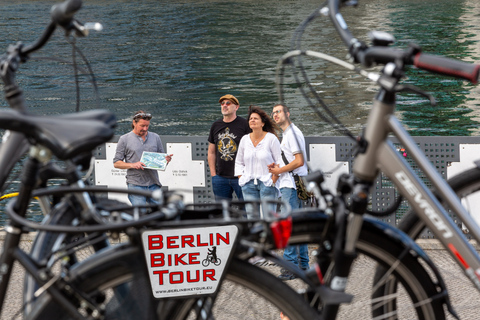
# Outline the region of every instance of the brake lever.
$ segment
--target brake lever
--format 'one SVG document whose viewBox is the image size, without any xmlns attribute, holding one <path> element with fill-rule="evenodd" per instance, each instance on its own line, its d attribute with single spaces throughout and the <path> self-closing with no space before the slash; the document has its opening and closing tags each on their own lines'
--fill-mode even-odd
<svg viewBox="0 0 480 320">
<path fill-rule="evenodd" d="M 436 101 L 433 95 L 430 94 L 412 85 L 396 85 L 394 89 L 396 93 L 397 92 L 409 92 L 414 93 L 427 98 L 430 102 L 431 106 L 436 106 Z"/>
<path fill-rule="evenodd" d="M 103 30 L 103 26 L 101 23 L 97 22 L 90 22 L 83 24 L 79 22 L 80 21 L 74 19 L 72 22 L 72 28 L 75 32 L 76 37 L 85 37 L 89 35 L 90 31 L 101 31 Z M 69 32 L 70 31 L 67 31 L 67 36 Z"/>
<path fill-rule="evenodd" d="M 433 95 L 426 92 L 415 86 L 406 84 L 398 84 L 399 78 L 398 76 L 389 76 L 384 73 L 378 78 L 376 82 L 384 89 L 389 92 L 395 93 L 400 92 L 409 92 L 414 93 L 427 98 L 432 106 L 436 106 L 436 101 Z"/>
</svg>

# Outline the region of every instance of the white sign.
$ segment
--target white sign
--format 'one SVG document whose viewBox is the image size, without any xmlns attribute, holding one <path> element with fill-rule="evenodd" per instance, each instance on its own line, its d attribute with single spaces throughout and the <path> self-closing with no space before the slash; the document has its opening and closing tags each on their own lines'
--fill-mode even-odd
<svg viewBox="0 0 480 320">
<path fill-rule="evenodd" d="M 480 145 L 476 144 L 459 144 L 459 162 L 452 162 L 450 166 L 447 167 L 447 179 L 451 178 L 460 173 L 477 166 L 473 163 L 479 159 L 480 149 Z M 462 204 L 470 213 L 478 225 L 480 225 L 480 215 L 476 213 L 476 208 L 480 207 L 480 192 L 475 192 L 470 195 L 462 200 Z M 462 222 L 462 229 L 467 230 L 466 226 Z"/>
<path fill-rule="evenodd" d="M 336 161 L 335 144 L 310 144 L 309 146 L 310 158 L 309 167 L 312 171 L 316 170 L 320 170 L 323 174 L 325 179 L 324 187 L 329 190 L 335 195 L 339 176 L 344 173 L 349 173 L 349 163 Z"/>
<path fill-rule="evenodd" d="M 214 293 L 217 288 L 234 245 L 238 230 L 237 226 L 232 225 L 228 226 L 146 231 L 142 233 L 142 239 L 149 276 L 154 298 L 174 297 Z"/>
<path fill-rule="evenodd" d="M 159 171 L 159 179 L 163 186 L 168 186 L 169 190 L 179 191 L 183 196 L 186 203 L 193 203 L 193 187 L 205 187 L 205 161 L 192 160 L 192 152 L 191 143 L 167 143 L 166 148 L 166 154 L 173 154 L 171 162 L 167 166 L 165 171 Z M 126 187 L 126 170 L 113 168 L 113 161 L 117 143 L 106 143 L 106 160 L 95 160 L 95 185 L 104 185 L 108 187 Z M 115 194 L 111 193 L 107 197 L 128 203 L 127 194 Z"/>
</svg>

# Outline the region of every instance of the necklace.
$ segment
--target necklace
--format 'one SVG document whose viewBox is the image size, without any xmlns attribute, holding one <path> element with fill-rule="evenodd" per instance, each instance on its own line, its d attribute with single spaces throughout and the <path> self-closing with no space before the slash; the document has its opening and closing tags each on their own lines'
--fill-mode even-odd
<svg viewBox="0 0 480 320">
<path fill-rule="evenodd" d="M 259 142 L 265 137 L 266 133 L 262 133 L 262 134 L 259 138 L 255 138 L 255 136 L 253 139 L 254 145 L 257 145 L 258 141 Z"/>
</svg>

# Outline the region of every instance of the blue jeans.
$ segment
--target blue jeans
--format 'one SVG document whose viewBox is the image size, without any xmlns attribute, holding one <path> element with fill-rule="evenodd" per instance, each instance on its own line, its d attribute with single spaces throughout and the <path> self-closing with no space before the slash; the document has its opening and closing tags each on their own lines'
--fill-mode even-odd
<svg viewBox="0 0 480 320">
<path fill-rule="evenodd" d="M 287 246 L 284 251 L 284 255 L 283 256 L 285 260 L 289 261 L 303 269 L 307 269 L 309 266 L 308 245 L 304 244 L 305 245 L 291 246 Z M 302 206 L 302 202 L 298 199 L 296 190 L 292 188 L 281 188 L 282 200 L 288 202 L 293 209 L 298 209 Z M 285 210 L 284 206 L 282 206 L 282 212 L 286 211 Z"/>
<path fill-rule="evenodd" d="M 243 195 L 245 200 L 266 199 L 270 199 L 277 200 L 277 190 L 275 186 L 265 186 L 263 182 L 257 179 L 257 183 L 255 186 L 254 180 L 251 180 L 245 184 L 242 188 Z M 260 212 L 260 205 L 254 207 L 252 204 L 247 204 L 245 208 L 249 217 L 258 216 Z M 268 204 L 268 210 L 276 211 L 276 204 Z"/>
<path fill-rule="evenodd" d="M 142 196 L 130 194 L 128 194 L 128 198 L 132 205 L 134 206 L 150 204 L 158 204 L 158 201 L 155 200 L 151 198 L 149 198 Z M 152 191 L 157 190 L 162 188 L 158 185 L 154 184 L 155 185 L 145 186 L 140 186 L 128 183 L 127 184 L 128 189 L 133 190 L 141 190 Z"/>
<path fill-rule="evenodd" d="M 243 200 L 242 190 L 238 183 L 238 178 L 228 178 L 217 175 L 212 177 L 212 186 L 213 192 L 215 196 L 215 200 L 228 199 L 232 200 L 234 191 L 239 200 Z"/>
</svg>

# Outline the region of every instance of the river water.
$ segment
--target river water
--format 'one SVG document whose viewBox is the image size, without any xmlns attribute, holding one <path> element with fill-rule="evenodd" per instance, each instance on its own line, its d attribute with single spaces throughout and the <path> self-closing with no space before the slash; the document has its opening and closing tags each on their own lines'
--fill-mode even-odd
<svg viewBox="0 0 480 320">
<path fill-rule="evenodd" d="M 207 135 L 211 122 L 219 117 L 218 97 L 229 92 L 238 97 L 241 105 L 239 113 L 246 116 L 248 105 L 255 104 L 269 110 L 278 100 L 274 82 L 276 65 L 279 58 L 290 49 L 290 42 L 295 28 L 320 5 L 320 1 L 151 1 L 85 0 L 82 10 L 76 15 L 81 22 L 98 21 L 104 25 L 104 29 L 76 42 L 88 58 L 96 75 L 100 94 L 99 107 L 114 110 L 119 120 L 118 135 L 130 130 L 130 116 L 136 109 L 145 109 L 153 113 L 152 130 L 162 135 Z M 405 47 L 410 41 L 421 45 L 425 52 L 436 53 L 468 61 L 480 61 L 480 4 L 475 0 L 369 0 L 360 2 L 358 8 L 349 8 L 342 11 L 352 33 L 365 41 L 367 32 L 374 29 L 390 32 L 397 38 L 396 46 Z M 439 77 L 412 69 L 407 81 L 434 95 L 438 102 L 437 107 L 430 107 L 423 98 L 413 95 L 401 95 L 398 114 L 414 135 L 471 135 L 477 132 L 478 123 L 479 89 L 460 80 Z M 363 78 L 324 61 L 306 60 L 311 80 L 338 117 L 357 134 L 365 121 L 375 89 L 374 85 Z M 27 96 L 30 107 L 42 115 L 75 111 L 75 95 L 72 69 L 65 63 L 32 60 L 22 67 L 19 78 Z M 35 39 L 47 22 L 52 1 L 4 1 L 0 2 L 0 49 L 20 40 L 27 43 Z M 290 78 L 285 87 L 286 101 L 292 109 L 293 119 L 306 135 L 339 135 L 314 115 Z M 311 23 L 303 38 L 302 47 L 344 58 L 347 52 L 325 16 Z M 71 47 L 65 43 L 62 31 L 57 30 L 53 41 L 35 56 L 49 56 L 71 60 Z M 92 87 L 83 76 L 80 108 L 84 110 L 96 107 Z"/>
<path fill-rule="evenodd" d="M 96 99 L 88 76 L 81 76 L 80 109 L 106 108 L 115 112 L 119 123 L 116 134 L 122 134 L 130 130 L 131 116 L 135 110 L 143 109 L 154 114 L 150 130 L 162 135 L 207 135 L 211 123 L 221 115 L 217 98 L 229 92 L 240 100 L 240 115 L 246 116 L 248 105 L 257 104 L 269 111 L 278 100 L 275 84 L 276 65 L 280 57 L 291 49 L 291 38 L 298 25 L 322 3 L 318 1 L 262 0 L 216 1 L 86 0 L 76 18 L 83 22 L 101 22 L 105 30 L 77 40 L 77 44 L 92 65 L 99 88 L 99 100 Z M 352 32 L 360 39 L 367 41 L 367 32 L 374 29 L 389 32 L 397 38 L 396 46 L 405 47 L 411 42 L 419 44 L 425 52 L 440 54 L 467 61 L 480 62 L 480 3 L 476 0 L 360 0 L 359 6 L 341 11 Z M 433 94 L 438 103 L 434 108 L 423 98 L 410 94 L 401 94 L 399 98 L 398 115 L 412 135 L 442 135 L 465 136 L 478 134 L 480 89 L 464 81 L 432 75 L 411 68 L 405 81 Z M 365 121 L 376 89 L 375 85 L 360 76 L 324 61 L 307 59 L 305 63 L 308 74 L 316 90 L 342 122 L 355 133 L 359 133 Z M 64 62 L 33 59 L 21 67 L 18 77 L 32 112 L 43 114 L 60 114 L 74 111 L 76 107 L 75 84 L 71 64 Z M 0 0 L 0 50 L 17 41 L 29 43 L 37 37 L 49 20 L 51 1 L 20 0 L 15 2 Z M 308 135 L 340 135 L 316 116 L 301 95 L 288 72 L 284 87 L 286 102 L 291 107 L 293 121 Z M 302 48 L 323 52 L 341 58 L 345 58 L 346 50 L 327 17 L 319 17 L 308 26 L 302 40 Z M 57 30 L 53 39 L 45 48 L 32 57 L 53 57 L 71 62 L 72 51 L 61 30 Z M 2 97 L 0 106 L 7 107 Z"/>
</svg>

